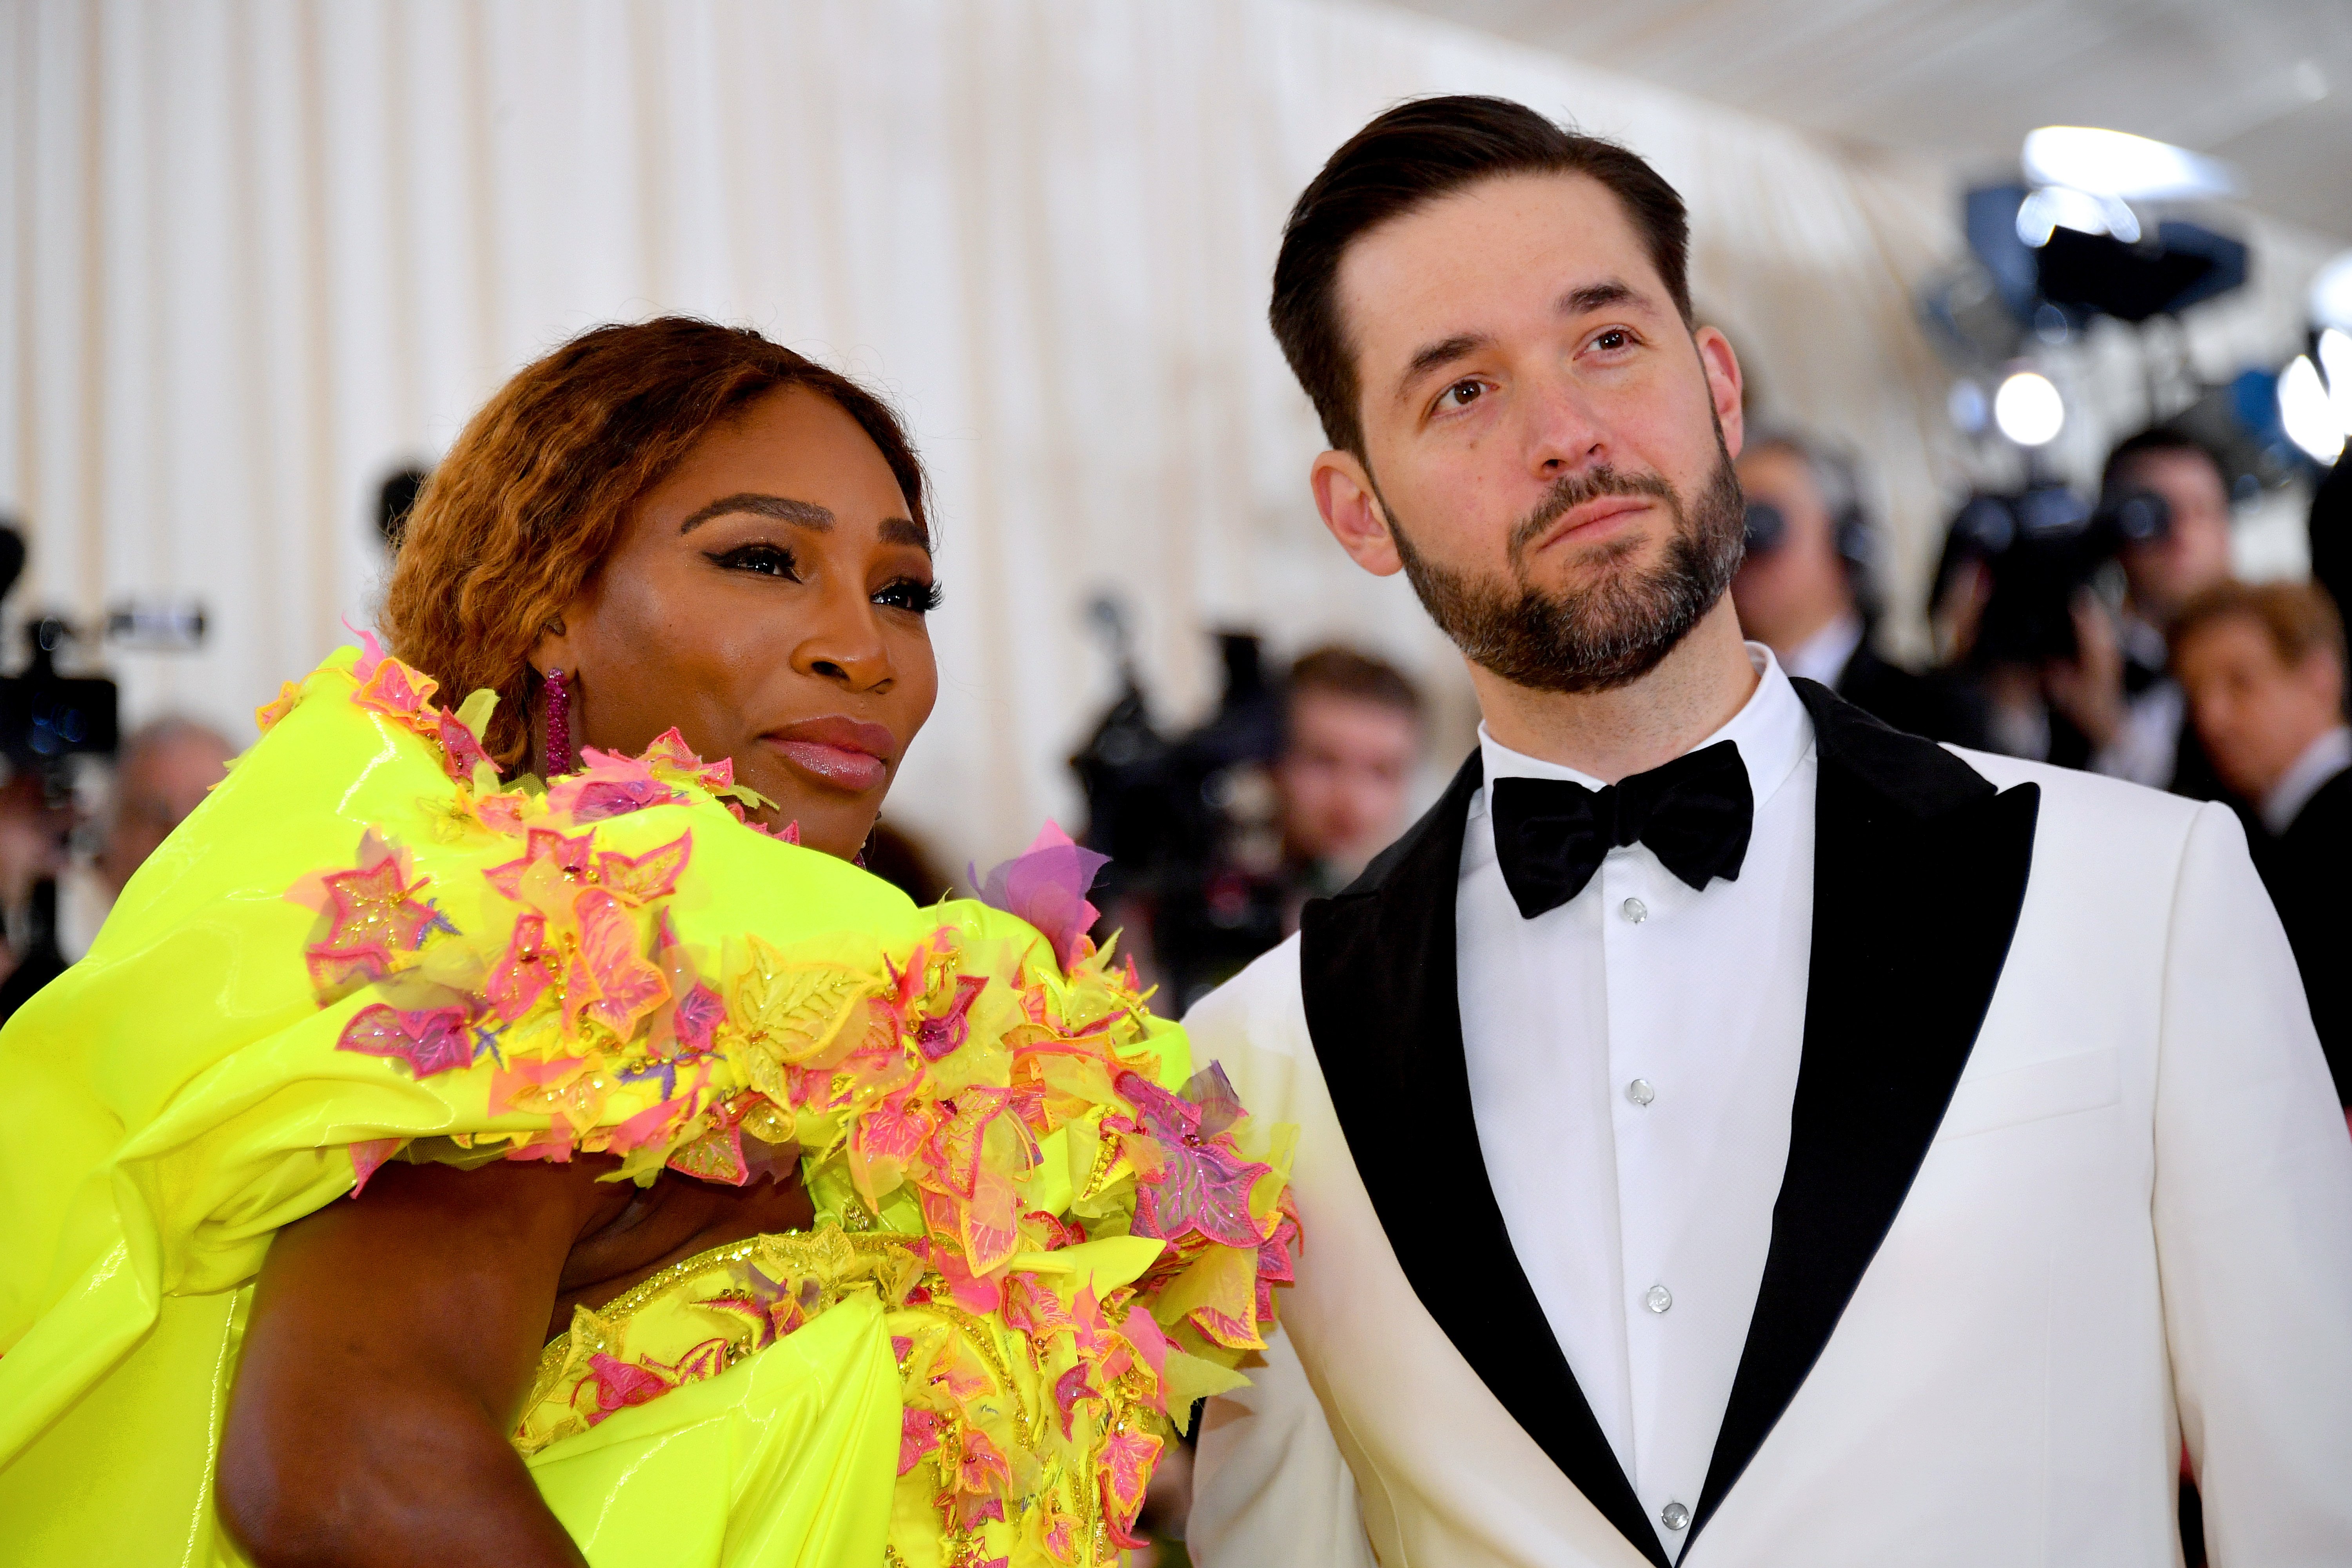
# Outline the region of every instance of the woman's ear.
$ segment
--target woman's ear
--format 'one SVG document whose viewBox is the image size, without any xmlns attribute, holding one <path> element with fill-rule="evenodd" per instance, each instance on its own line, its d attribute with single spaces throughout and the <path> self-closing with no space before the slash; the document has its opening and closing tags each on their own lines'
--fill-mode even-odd
<svg viewBox="0 0 2352 1568">
<path fill-rule="evenodd" d="M 536 673 L 542 678 L 551 669 L 576 670 L 572 644 L 566 617 L 561 615 L 548 618 L 526 658 Z"/>
</svg>

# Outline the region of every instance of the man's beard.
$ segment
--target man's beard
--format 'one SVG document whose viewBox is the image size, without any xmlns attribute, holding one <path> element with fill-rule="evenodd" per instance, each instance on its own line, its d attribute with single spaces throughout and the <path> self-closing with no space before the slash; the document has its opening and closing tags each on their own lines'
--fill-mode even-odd
<svg viewBox="0 0 2352 1568">
<path fill-rule="evenodd" d="M 1605 466 L 1564 478 L 1512 532 L 1507 547 L 1512 571 L 1507 580 L 1475 579 L 1427 561 L 1415 550 L 1391 509 L 1390 529 L 1407 575 L 1426 611 L 1465 657 L 1516 686 L 1570 694 L 1605 691 L 1632 683 L 1656 668 L 1725 594 L 1743 557 L 1745 506 L 1737 474 L 1717 426 L 1718 463 L 1694 509 L 1659 475 L 1620 473 Z M 1648 571 L 1608 574 L 1589 586 L 1563 591 L 1543 590 L 1528 578 L 1526 556 L 1532 545 L 1570 509 L 1603 496 L 1646 496 L 1662 501 L 1675 522 L 1662 560 Z M 1592 552 L 1591 566 L 1603 571 L 1638 547 L 1632 540 L 1619 540 Z"/>
</svg>

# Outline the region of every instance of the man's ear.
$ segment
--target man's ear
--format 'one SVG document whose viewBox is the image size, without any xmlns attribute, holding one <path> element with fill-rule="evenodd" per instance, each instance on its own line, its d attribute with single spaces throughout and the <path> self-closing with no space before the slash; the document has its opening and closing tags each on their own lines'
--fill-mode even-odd
<svg viewBox="0 0 2352 1568">
<path fill-rule="evenodd" d="M 1697 329 L 1693 338 L 1707 381 L 1711 405 L 1723 432 L 1726 448 L 1734 458 L 1739 456 L 1744 444 L 1743 375 L 1735 353 L 1727 337 L 1717 328 L 1706 326 Z"/>
<path fill-rule="evenodd" d="M 1383 510 L 1364 464 L 1350 453 L 1329 449 L 1316 458 L 1309 479 L 1319 514 L 1327 528 L 1358 565 L 1376 575 L 1392 575 L 1403 566 Z"/>
</svg>

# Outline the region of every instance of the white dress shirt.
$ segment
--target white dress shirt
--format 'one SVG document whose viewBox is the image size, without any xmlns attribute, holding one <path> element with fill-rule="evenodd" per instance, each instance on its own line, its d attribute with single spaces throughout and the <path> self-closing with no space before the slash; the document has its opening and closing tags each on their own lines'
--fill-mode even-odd
<svg viewBox="0 0 2352 1568">
<path fill-rule="evenodd" d="M 2284 835 L 2317 791 L 2352 763 L 2352 727 L 2337 725 L 2315 740 L 2264 796 L 2259 808 L 2263 822 L 2273 837 Z"/>
<path fill-rule="evenodd" d="M 1457 898 L 1457 970 L 1469 1082 L 1481 1151 L 1514 1247 L 1580 1388 L 1670 1554 L 1677 1553 L 1697 1504 L 1758 1295 L 1787 1152 L 1803 1028 L 1810 952 L 1816 764 L 1811 720 L 1769 649 L 1747 645 L 1761 680 L 1742 710 L 1701 745 L 1736 742 L 1757 802 L 1752 837 L 1738 878 L 1692 890 L 1642 845 L 1612 849 L 1577 898 L 1532 920 L 1522 919 L 1497 866 L 1484 787 L 1469 805 Z M 1481 728 L 1485 777 L 1558 777 L 1598 790 L 1601 781 L 1506 749 Z"/>
</svg>

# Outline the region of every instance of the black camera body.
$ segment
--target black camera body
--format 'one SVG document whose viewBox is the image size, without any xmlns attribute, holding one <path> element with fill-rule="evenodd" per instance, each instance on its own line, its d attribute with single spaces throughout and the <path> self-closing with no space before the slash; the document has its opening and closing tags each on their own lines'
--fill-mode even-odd
<svg viewBox="0 0 2352 1568">
<path fill-rule="evenodd" d="M 0 678 L 0 752 L 15 771 L 41 776 L 53 796 L 64 794 L 68 786 L 66 761 L 74 754 L 112 755 L 119 742 L 119 692 L 114 682 L 102 677 L 64 677 L 56 668 L 56 651 L 76 635 L 67 622 L 54 616 L 41 616 L 26 625 L 29 658 L 22 674 Z M 4 602 L 22 574 L 28 554 L 24 536 L 15 526 L 0 521 L 0 602 Z"/>
<path fill-rule="evenodd" d="M 1115 607 L 1097 606 L 1097 618 L 1110 629 L 1122 665 L 1124 691 L 1071 763 L 1087 799 L 1088 825 L 1083 842 L 1111 857 L 1094 896 L 1100 905 L 1149 923 L 1153 957 L 1165 988 L 1159 1005 L 1175 1013 L 1284 938 L 1284 884 L 1250 849 L 1250 799 L 1280 750 L 1283 718 L 1280 691 L 1264 676 L 1258 638 L 1236 632 L 1219 635 L 1225 685 L 1216 714 L 1188 733 L 1170 738 L 1153 727 L 1142 690 L 1124 651 L 1124 623 Z"/>
<path fill-rule="evenodd" d="M 26 626 L 30 659 L 22 674 L 0 678 L 0 749 L 13 767 L 49 775 L 60 772 L 67 758 L 75 754 L 111 756 L 119 745 L 119 691 L 115 682 L 101 676 L 68 677 L 57 672 L 54 651 L 73 635 L 64 621 L 45 616 Z"/>
<path fill-rule="evenodd" d="M 2170 511 L 2161 496 L 2141 489 L 2116 493 L 2094 510 L 2061 484 L 2036 484 L 2013 494 L 1981 493 L 1970 498 L 1952 521 L 1937 578 L 1939 588 L 1961 561 L 1980 562 L 1990 574 L 1991 586 L 1979 625 L 1970 658 L 1979 664 L 2038 664 L 2077 658 L 2073 606 L 2128 546 L 2159 541 L 2169 531 Z"/>
</svg>

